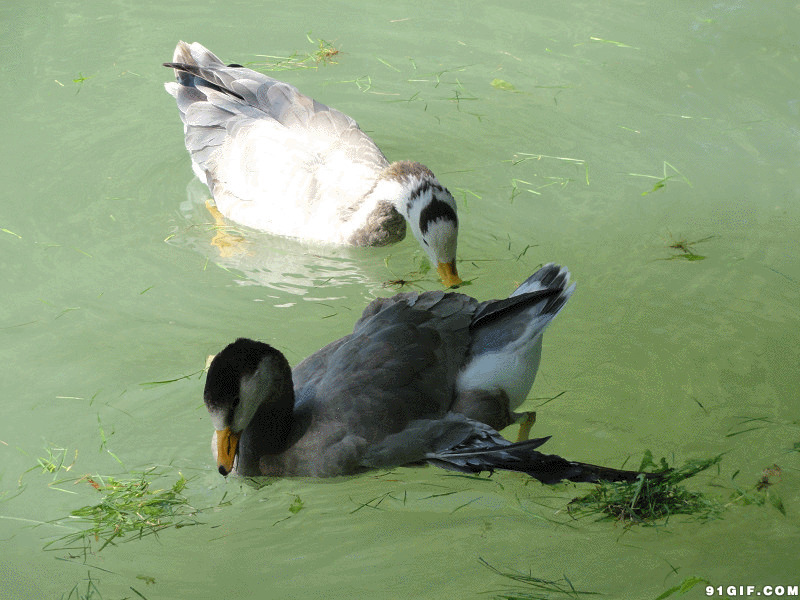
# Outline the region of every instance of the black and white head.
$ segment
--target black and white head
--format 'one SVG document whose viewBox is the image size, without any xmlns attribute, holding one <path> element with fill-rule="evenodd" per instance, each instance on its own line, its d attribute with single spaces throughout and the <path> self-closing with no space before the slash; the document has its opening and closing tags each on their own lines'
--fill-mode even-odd
<svg viewBox="0 0 800 600">
<path fill-rule="evenodd" d="M 404 192 L 396 204 L 397 209 L 407 220 L 415 237 L 425 250 L 443 282 L 447 288 L 462 283 L 457 273 L 456 260 L 458 225 L 456 202 L 451 194 L 427 167 L 417 162 L 400 161 L 391 164 L 384 172 L 382 176 L 400 182 Z"/>
<path fill-rule="evenodd" d="M 268 344 L 240 337 L 214 357 L 209 367 L 204 392 L 204 401 L 209 412 L 215 431 L 212 441 L 212 452 L 216 459 L 220 474 L 227 475 L 235 469 L 241 471 L 240 442 L 243 433 L 263 404 L 268 403 L 283 406 L 282 410 L 276 411 L 276 417 L 284 417 L 287 412 L 290 416 L 294 400 L 291 382 L 291 370 L 284 356 Z M 283 439 L 271 441 L 279 445 L 285 443 Z"/>
</svg>

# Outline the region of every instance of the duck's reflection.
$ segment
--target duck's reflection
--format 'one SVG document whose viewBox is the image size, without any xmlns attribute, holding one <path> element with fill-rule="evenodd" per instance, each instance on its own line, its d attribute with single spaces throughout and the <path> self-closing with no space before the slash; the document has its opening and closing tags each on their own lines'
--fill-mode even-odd
<svg viewBox="0 0 800 600">
<path fill-rule="evenodd" d="M 299 296 L 308 295 L 313 289 L 319 297 L 319 291 L 328 288 L 332 298 L 340 298 L 335 289 L 349 284 L 379 288 L 388 275 L 380 260 L 365 260 L 365 253 L 378 252 L 367 249 L 329 246 L 309 243 L 290 238 L 272 235 L 236 225 L 224 219 L 209 202 L 209 193 L 205 185 L 195 178 L 187 186 L 187 198 L 179 207 L 181 222 L 167 240 L 171 244 L 192 249 L 223 269 L 230 271 L 240 285 L 258 285 Z M 363 267 L 378 262 L 373 272 L 365 272 Z"/>
</svg>

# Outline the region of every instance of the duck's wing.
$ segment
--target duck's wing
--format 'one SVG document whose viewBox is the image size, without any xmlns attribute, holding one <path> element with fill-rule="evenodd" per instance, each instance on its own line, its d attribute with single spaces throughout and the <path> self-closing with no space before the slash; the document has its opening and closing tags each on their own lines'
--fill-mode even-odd
<svg viewBox="0 0 800 600">
<path fill-rule="evenodd" d="M 364 469 L 363 454 L 387 436 L 403 431 L 415 420 L 428 419 L 435 422 L 444 418 L 452 401 L 455 379 L 469 344 L 469 322 L 477 301 L 464 295 L 428 292 L 421 294 L 402 294 L 390 299 L 379 299 L 370 304 L 350 335 L 327 346 L 298 365 L 293 371 L 297 411 L 310 425 L 290 451 L 290 461 L 306 461 L 307 465 L 297 470 L 321 475 L 351 472 L 357 465 Z M 383 456 L 386 463 L 403 464 L 409 456 L 421 456 L 423 445 L 418 445 L 400 453 Z"/>
<path fill-rule="evenodd" d="M 462 365 L 470 340 L 469 323 L 478 301 L 461 294 L 438 292 L 426 292 L 421 294 L 411 293 L 376 299 L 368 306 L 355 326 L 352 334 L 327 346 L 298 365 L 292 373 L 299 398 L 314 398 L 318 409 L 334 411 L 349 423 L 353 430 L 360 430 L 367 439 L 374 440 L 401 429 L 414 419 L 445 414 L 451 405 L 456 375 Z M 375 415 L 386 417 L 380 423 L 373 419 Z"/>
<path fill-rule="evenodd" d="M 302 94 L 293 86 L 238 65 L 227 66 L 215 55 L 199 44 L 180 42 L 176 48 L 172 62 L 164 64 L 174 69 L 177 81 L 165 84 L 167 91 L 175 97 L 184 125 L 186 147 L 191 155 L 195 172 L 209 187 L 221 212 L 238 222 L 277 233 L 313 238 L 304 222 L 324 208 L 319 206 L 322 202 L 335 203 L 336 207 L 321 216 L 330 224 L 337 211 L 353 211 L 351 204 L 358 201 L 369 191 L 377 176 L 388 164 L 383 154 L 352 118 Z M 295 231 L 283 223 L 300 223 Z M 276 219 L 276 207 L 282 211 Z"/>
</svg>

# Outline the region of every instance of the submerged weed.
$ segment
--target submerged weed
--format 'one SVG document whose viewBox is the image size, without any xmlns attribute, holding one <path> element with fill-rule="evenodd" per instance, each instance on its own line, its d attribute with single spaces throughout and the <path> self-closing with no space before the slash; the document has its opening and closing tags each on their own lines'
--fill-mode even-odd
<svg viewBox="0 0 800 600">
<path fill-rule="evenodd" d="M 422 290 L 416 283 L 424 281 L 430 281 L 428 276 L 432 269 L 430 263 L 424 254 L 417 252 L 414 256 L 415 270 L 407 273 L 402 277 L 397 277 L 397 274 L 391 269 L 390 264 L 391 255 L 387 256 L 384 260 L 385 265 L 395 278 L 387 281 L 383 282 L 383 287 L 393 287 L 402 288 L 406 286 L 416 287 Z M 458 287 L 471 284 L 471 280 L 462 282 Z"/>
<path fill-rule="evenodd" d="M 103 496 L 99 503 L 73 510 L 69 516 L 58 521 L 75 520 L 84 528 L 45 544 L 44 550 L 79 550 L 84 556 L 92 550 L 92 542 L 100 544 L 97 553 L 127 535 L 132 534 L 128 539 L 138 539 L 173 526 L 177 528 L 199 524 L 195 518 L 197 512 L 182 493 L 188 482 L 182 474 L 170 488 L 151 490 L 151 481 L 161 475 L 152 468 L 142 473 L 138 478 L 125 480 L 99 476 L 85 476 L 75 482 L 85 481 Z"/>
<path fill-rule="evenodd" d="M 580 516 L 599 515 L 600 520 L 617 520 L 628 526 L 635 524 L 651 525 L 656 521 L 678 514 L 692 515 L 700 519 L 709 519 L 718 515 L 722 509 L 720 504 L 699 492 L 689 491 L 680 483 L 720 462 L 722 455 L 708 459 L 687 461 L 681 468 L 671 468 L 663 457 L 657 465 L 648 449 L 638 470 L 656 474 L 652 476 L 640 475 L 634 482 L 601 482 L 587 495 L 573 499 L 568 506 L 570 513 Z"/>
<path fill-rule="evenodd" d="M 690 242 L 685 239 L 681 240 L 676 240 L 672 237 L 672 243 L 668 245 L 669 248 L 678 251 L 679 253 L 662 260 L 671 260 L 682 259 L 690 261 L 696 261 L 705 259 L 707 257 L 705 256 L 697 254 L 694 250 L 693 246 L 716 237 L 713 235 L 694 241 Z"/>
<path fill-rule="evenodd" d="M 87 576 L 85 590 L 81 584 L 77 584 L 69 591 L 67 596 L 61 595 L 62 600 L 89 600 L 93 599 L 102 600 L 102 596 L 97 586 L 97 580 L 92 579 L 91 572 L 87 572 Z"/>
<path fill-rule="evenodd" d="M 570 580 L 565 576 L 558 580 L 549 580 L 533 576 L 531 573 L 524 573 L 516 571 L 506 571 L 498 569 L 482 558 L 479 558 L 480 562 L 495 573 L 519 584 L 513 588 L 502 590 L 494 597 L 503 600 L 547 600 L 555 597 L 580 598 L 584 596 L 600 595 L 598 592 L 577 590 Z"/>
<path fill-rule="evenodd" d="M 503 91 L 507 91 L 518 92 L 517 88 L 509 82 L 501 79 L 495 78 L 489 84 L 494 88 Z"/>
<path fill-rule="evenodd" d="M 76 584 L 66 595 L 62 594 L 61 600 L 104 600 L 98 586 L 99 580 L 93 579 L 89 571 L 85 583 L 85 587 L 80 583 Z M 145 581 L 147 585 L 154 584 L 155 579 L 140 575 L 136 578 Z M 136 597 L 147 600 L 148 598 L 132 586 L 128 588 L 135 593 Z"/>
<path fill-rule="evenodd" d="M 778 494 L 770 488 L 781 479 L 782 474 L 782 470 L 777 464 L 773 464 L 772 466 L 765 468 L 756 484 L 750 488 L 742 488 L 733 481 L 739 473 L 738 471 L 732 476 L 732 480 L 734 487 L 730 504 L 752 505 L 763 506 L 768 503 L 778 510 L 781 514 L 786 515 L 786 511 L 782 501 Z"/>
</svg>

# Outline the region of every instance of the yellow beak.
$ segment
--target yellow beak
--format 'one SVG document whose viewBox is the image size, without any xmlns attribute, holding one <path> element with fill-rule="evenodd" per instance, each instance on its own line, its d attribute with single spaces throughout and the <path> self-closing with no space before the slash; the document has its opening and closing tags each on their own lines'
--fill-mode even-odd
<svg viewBox="0 0 800 600">
<path fill-rule="evenodd" d="M 238 449 L 238 445 L 241 433 L 233 433 L 229 427 L 224 429 L 216 431 L 217 449 L 217 461 L 220 473 L 226 476 L 232 471 L 234 462 Z"/>
<path fill-rule="evenodd" d="M 447 263 L 439 263 L 437 267 L 437 271 L 445 287 L 453 287 L 462 283 L 462 279 L 458 276 L 455 261 Z"/>
</svg>

